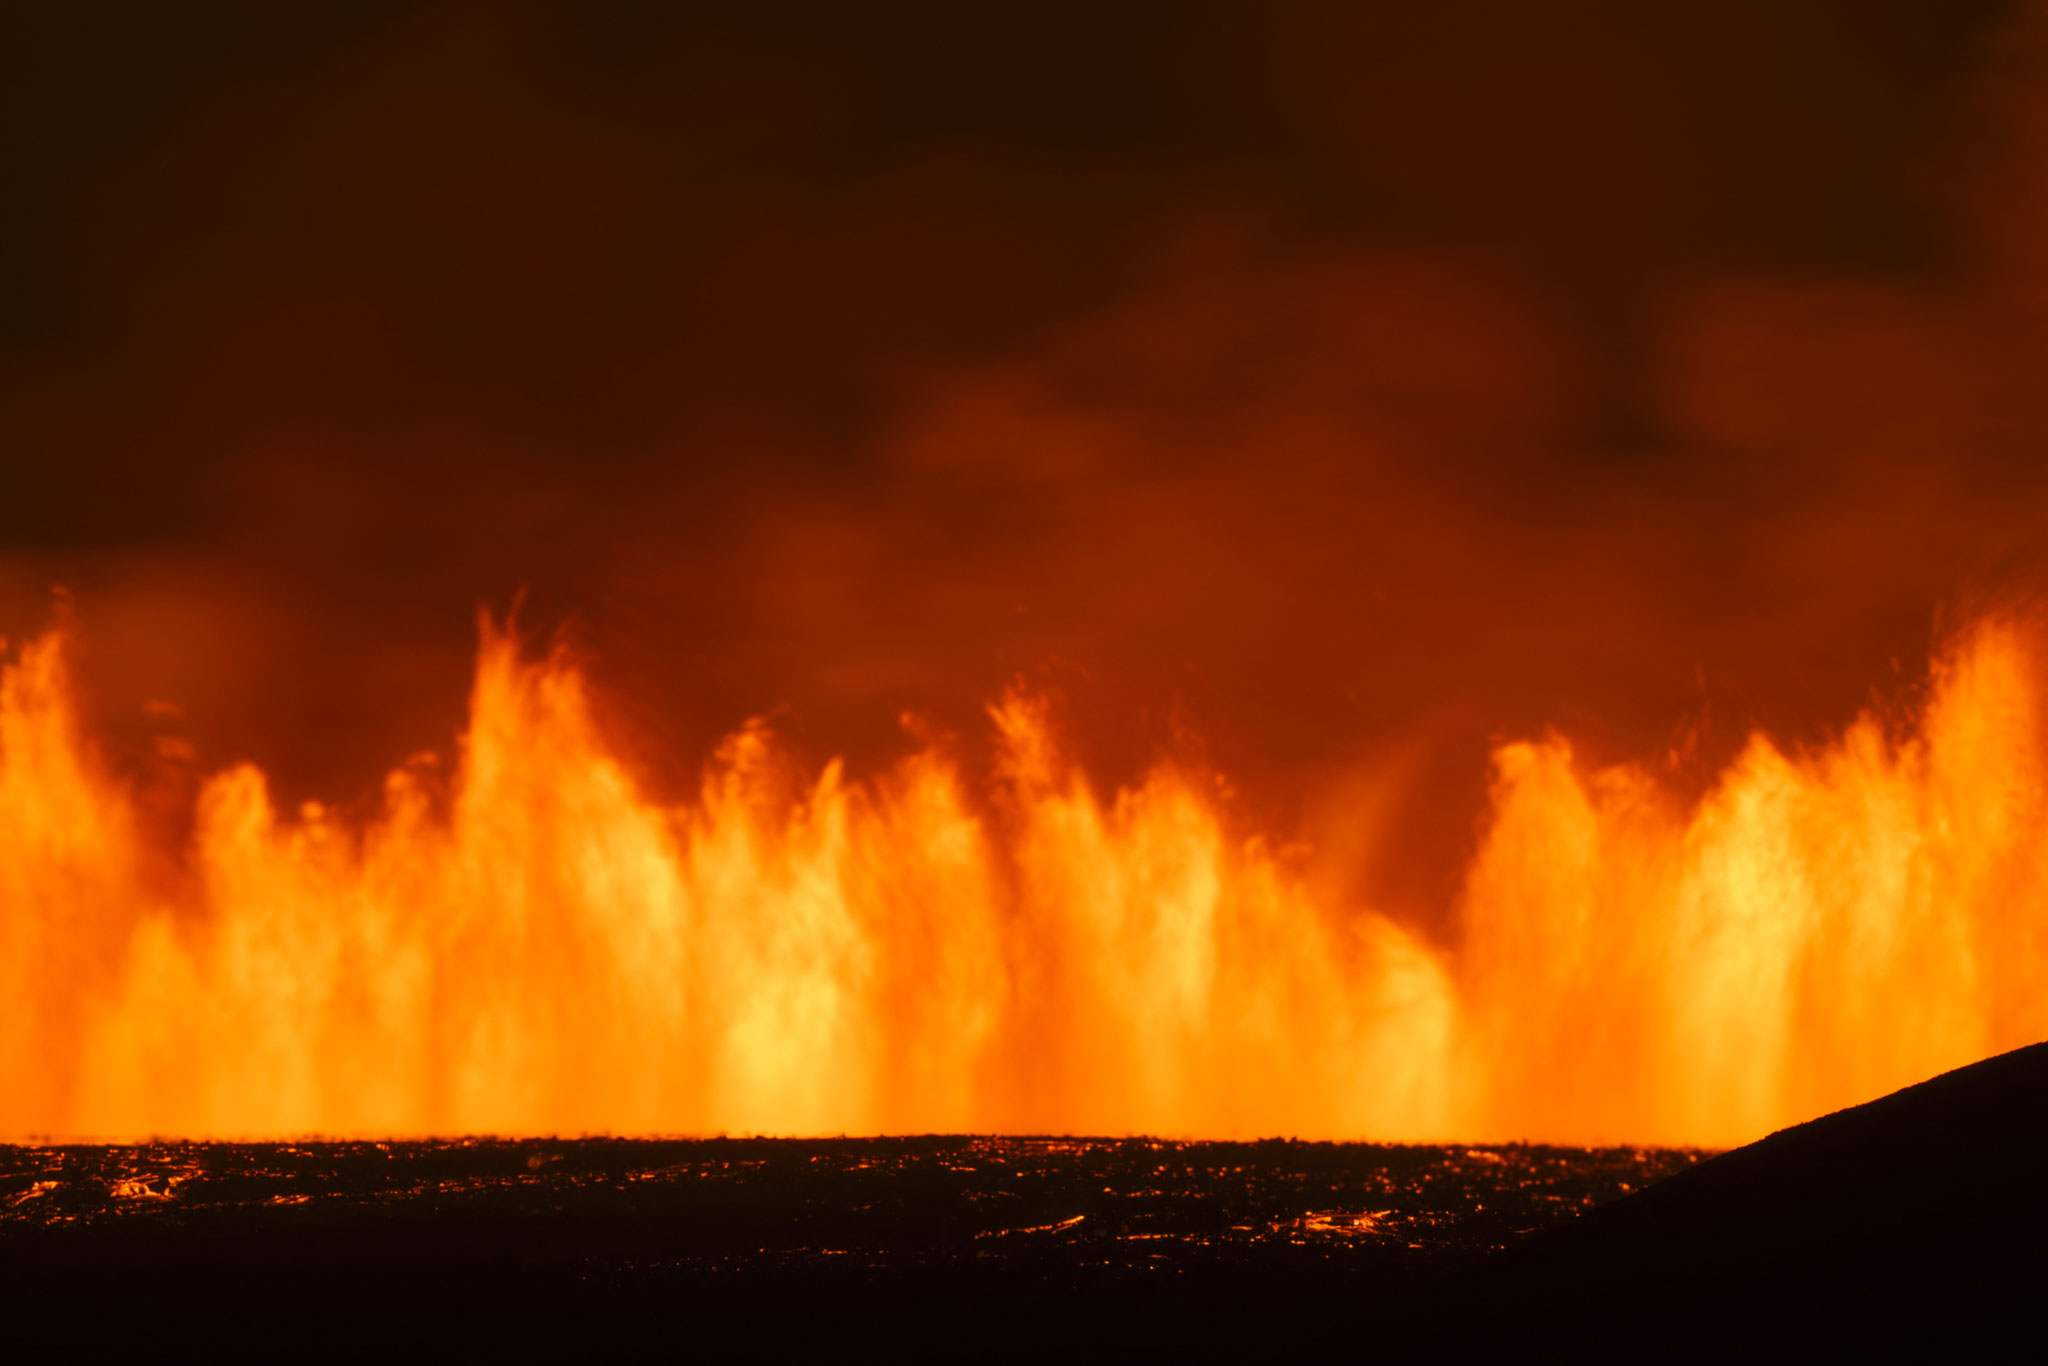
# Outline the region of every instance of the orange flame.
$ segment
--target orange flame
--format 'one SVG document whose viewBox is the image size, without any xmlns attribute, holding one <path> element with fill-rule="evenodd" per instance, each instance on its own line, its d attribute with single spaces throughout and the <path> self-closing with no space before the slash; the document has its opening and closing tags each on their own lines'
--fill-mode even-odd
<svg viewBox="0 0 2048 1366">
<path fill-rule="evenodd" d="M 1910 733 L 1896 741 L 1867 713 L 1823 751 L 1790 757 L 1759 734 L 1696 809 L 1682 810 L 1639 768 L 1577 773 L 1565 741 L 1508 745 L 1497 753 L 1494 825 L 1469 879 L 1460 968 L 1474 1051 L 1487 1067 L 1487 1131 L 1729 1144 L 1856 1102 L 2047 1034 L 2048 869 L 2040 841 L 2048 826 L 2038 669 L 2027 635 L 2010 623 L 1986 623 L 1958 642 L 1937 669 L 1933 694 Z"/>
<path fill-rule="evenodd" d="M 1690 808 L 1638 767 L 1584 772 L 1560 738 L 1500 748 L 1491 828 L 1470 871 L 1453 942 L 1433 945 L 1378 913 L 1317 898 L 1297 852 L 1242 834 L 1213 776 L 1170 762 L 1105 798 L 1061 749 L 1043 698 L 1015 690 L 991 709 L 1000 757 L 993 800 L 975 801 L 943 747 L 927 746 L 872 783 L 851 782 L 836 763 L 808 781 L 758 724 L 724 743 L 691 803 L 651 801 L 601 738 L 580 673 L 561 655 L 533 663 L 487 625 L 461 758 L 442 795 L 423 764 L 394 772 L 375 818 L 352 823 L 314 806 L 280 817 L 257 770 L 237 767 L 207 782 L 183 879 L 166 878 L 123 788 L 96 763 L 71 703 L 61 631 L 27 645 L 0 682 L 0 1134 L 1046 1131 L 1734 1142 L 2042 1035 L 2044 755 L 2032 644 L 2019 627 L 1993 622 L 1957 643 L 1915 728 L 1897 737 L 1866 716 L 1823 751 L 1789 757 L 1762 737 Z"/>
</svg>

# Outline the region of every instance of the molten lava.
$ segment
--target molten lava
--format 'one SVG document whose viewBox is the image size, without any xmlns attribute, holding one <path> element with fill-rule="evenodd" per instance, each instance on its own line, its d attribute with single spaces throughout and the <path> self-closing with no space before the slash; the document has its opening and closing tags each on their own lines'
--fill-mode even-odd
<svg viewBox="0 0 2048 1366">
<path fill-rule="evenodd" d="M 1000 757 L 991 791 L 972 791 L 943 746 L 929 745 L 872 781 L 802 773 L 759 724 L 729 738 L 687 804 L 651 800 L 604 741 L 579 671 L 561 654 L 535 663 L 487 626 L 460 760 L 443 779 L 423 760 L 390 775 L 379 815 L 356 823 L 315 806 L 281 816 L 255 768 L 233 768 L 206 783 L 188 851 L 155 848 L 135 799 L 93 756 L 67 682 L 61 631 L 25 646 L 0 681 L 0 1135 L 1037 1131 L 1734 1143 L 2048 1033 L 2048 872 L 2037 854 L 2048 819 L 2039 673 L 2029 632 L 1994 620 L 1955 642 L 1910 725 L 1863 717 L 1825 749 L 1790 755 L 1759 735 L 1698 802 L 1685 802 L 1639 766 L 1588 771 L 1561 738 L 1499 748 L 1492 811 L 1449 942 L 1435 943 L 1374 911 L 1317 896 L 1297 849 L 1245 831 L 1213 774 L 1171 761 L 1106 797 L 1063 750 L 1043 699 L 1019 689 L 991 708 Z"/>
</svg>

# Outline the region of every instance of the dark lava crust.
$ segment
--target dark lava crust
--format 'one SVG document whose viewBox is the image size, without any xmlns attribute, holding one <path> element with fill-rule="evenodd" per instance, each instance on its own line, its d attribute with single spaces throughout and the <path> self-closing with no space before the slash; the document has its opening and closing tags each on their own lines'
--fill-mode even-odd
<svg viewBox="0 0 2048 1366">
<path fill-rule="evenodd" d="M 553 1357 L 596 1351 L 682 1357 L 896 1357 L 933 1349 L 963 1358 L 1321 1356 L 1663 1359 L 1924 1356 L 2038 1343 L 2048 1282 L 2042 1234 L 2048 1210 L 2048 1044 L 1993 1059 L 1706 1161 L 1690 1152 L 1055 1139 L 609 1140 L 0 1148 L 0 1302 L 11 1344 L 36 1349 L 203 1347 L 227 1355 Z"/>
<path fill-rule="evenodd" d="M 1287 1342 L 1354 1330 L 1351 1310 L 1370 1302 L 1394 1310 L 1405 1296 L 1575 1213 L 1695 1163 L 1698 1154 L 1660 1150 L 987 1138 L 507 1141 L 0 1148 L 0 1274 L 16 1332 L 57 1345 L 141 1346 L 197 1337 L 216 1347 L 347 1353 L 433 1342 L 524 1355 L 637 1342 L 770 1356 L 891 1353 L 917 1344 L 981 1356 L 1209 1347 L 1246 1337 Z"/>
</svg>

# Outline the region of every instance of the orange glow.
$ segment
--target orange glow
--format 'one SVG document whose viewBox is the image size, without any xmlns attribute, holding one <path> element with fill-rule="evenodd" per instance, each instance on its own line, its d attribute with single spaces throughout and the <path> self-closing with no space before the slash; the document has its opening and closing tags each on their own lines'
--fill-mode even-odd
<svg viewBox="0 0 2048 1366">
<path fill-rule="evenodd" d="M 1958 641 L 1936 670 L 1932 696 L 1907 734 L 1894 736 L 1867 714 L 1824 750 L 1789 756 L 1759 734 L 1695 809 L 1682 809 L 1640 768 L 1581 773 L 1562 739 L 1499 749 L 1492 827 L 1469 878 L 1459 968 L 1474 1054 L 1487 1070 L 1485 1132 L 1630 1136 L 1638 1142 L 1736 1143 L 2048 1035 L 2042 952 L 2048 923 L 2048 878 L 2039 843 L 2048 826 L 2038 662 L 2027 634 L 2009 623 L 1988 623 Z"/>
<path fill-rule="evenodd" d="M 1005 1131 L 1735 1142 L 2043 1035 L 2044 773 L 2038 674 L 2029 633 L 1994 621 L 1955 644 L 1912 726 L 1860 719 L 1824 750 L 1789 756 L 1760 735 L 1697 804 L 1683 803 L 1644 768 L 1586 771 L 1561 738 L 1500 747 L 1492 813 L 1446 944 L 1314 892 L 1303 851 L 1251 832 L 1214 773 L 1164 761 L 1128 789 L 1103 795 L 1063 750 L 1046 700 L 1016 689 L 990 709 L 999 758 L 990 791 L 973 791 L 943 746 L 930 743 L 872 781 L 802 772 L 758 723 L 726 740 L 689 803 L 650 800 L 602 736 L 579 671 L 561 654 L 535 663 L 487 625 L 460 759 L 444 777 L 423 757 L 392 774 L 373 818 L 275 811 L 262 772 L 236 767 L 207 781 L 188 851 L 153 850 L 134 803 L 81 734 L 57 631 L 17 652 L 0 684 L 0 1135 Z"/>
</svg>

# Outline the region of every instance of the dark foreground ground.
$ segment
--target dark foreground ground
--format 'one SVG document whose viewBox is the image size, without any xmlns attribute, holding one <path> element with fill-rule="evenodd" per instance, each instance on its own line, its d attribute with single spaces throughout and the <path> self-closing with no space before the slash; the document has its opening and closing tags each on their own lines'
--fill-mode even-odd
<svg viewBox="0 0 2048 1366">
<path fill-rule="evenodd" d="M 1333 1306 L 1369 1302 L 1388 1306 L 1578 1212 L 1694 1164 L 1699 1154 L 1661 1150 L 961 1138 L 498 1141 L 0 1148 L 0 1282 L 21 1298 L 9 1323 L 126 1347 L 196 1334 L 283 1350 L 417 1342 L 422 1333 L 492 1350 L 647 1342 L 776 1356 L 826 1350 L 864 1354 L 923 1346 L 1005 1355 L 1202 1347 L 1245 1335 L 1287 1344 L 1365 1331 Z"/>
<path fill-rule="evenodd" d="M 1718 1157 L 1679 1151 L 1021 1139 L 578 1141 L 0 1148 L 0 1310 L 9 1342 L 33 1349 L 161 1351 L 193 1342 L 234 1356 L 489 1356 L 892 1357 L 937 1350 L 964 1358 L 1259 1355 L 1595 1357 L 1847 1356 L 1979 1347 L 2037 1329 L 2047 1290 L 2048 1048 L 2010 1054 Z"/>
</svg>

